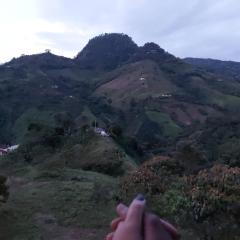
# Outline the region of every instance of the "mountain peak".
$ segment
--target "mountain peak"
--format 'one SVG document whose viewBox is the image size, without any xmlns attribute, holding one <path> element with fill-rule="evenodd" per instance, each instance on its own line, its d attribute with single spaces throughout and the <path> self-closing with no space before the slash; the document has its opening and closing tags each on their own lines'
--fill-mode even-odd
<svg viewBox="0 0 240 240">
<path fill-rule="evenodd" d="M 144 43 L 143 49 L 146 51 L 153 51 L 163 53 L 165 52 L 162 48 L 161 49 L 159 45 L 153 42 L 149 42 L 145 44 Z"/>
<path fill-rule="evenodd" d="M 76 60 L 81 66 L 81 67 L 90 68 L 112 69 L 116 67 L 120 64 L 127 61 L 130 57 L 133 54 L 137 51 L 138 47 L 128 35 L 120 33 L 105 33 L 90 40 L 80 53 L 77 55 Z"/>
<path fill-rule="evenodd" d="M 152 60 L 158 63 L 158 64 L 162 64 L 166 62 L 172 62 L 176 61 L 177 58 L 174 56 L 170 54 L 163 49 L 157 44 L 152 42 L 147 42 L 149 43 L 144 44 L 144 46 L 139 47 L 137 52 L 131 57 L 130 62 L 140 61 L 143 60 L 147 59 Z"/>
</svg>

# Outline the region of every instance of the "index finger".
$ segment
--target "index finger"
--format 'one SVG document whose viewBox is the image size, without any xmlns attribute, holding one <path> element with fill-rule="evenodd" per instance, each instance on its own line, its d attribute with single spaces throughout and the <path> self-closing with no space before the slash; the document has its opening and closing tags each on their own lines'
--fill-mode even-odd
<svg viewBox="0 0 240 240">
<path fill-rule="evenodd" d="M 142 222 L 145 209 L 145 206 L 146 202 L 143 196 L 139 194 L 132 202 L 128 210 L 126 218 L 126 222 L 130 223 L 135 226 L 140 228 L 142 226 Z"/>
</svg>

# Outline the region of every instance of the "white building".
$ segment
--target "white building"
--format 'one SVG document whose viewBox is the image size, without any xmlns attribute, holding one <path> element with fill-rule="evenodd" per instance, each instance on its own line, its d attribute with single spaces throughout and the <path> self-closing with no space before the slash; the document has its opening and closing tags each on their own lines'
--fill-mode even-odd
<svg viewBox="0 0 240 240">
<path fill-rule="evenodd" d="M 109 137 L 110 136 L 104 129 L 100 128 L 96 128 L 94 129 L 95 133 L 99 134 L 101 136 L 105 137 Z"/>
<path fill-rule="evenodd" d="M 9 152 L 11 152 L 17 150 L 19 147 L 19 145 L 14 145 L 12 146 L 11 146 L 5 149 Z"/>
</svg>

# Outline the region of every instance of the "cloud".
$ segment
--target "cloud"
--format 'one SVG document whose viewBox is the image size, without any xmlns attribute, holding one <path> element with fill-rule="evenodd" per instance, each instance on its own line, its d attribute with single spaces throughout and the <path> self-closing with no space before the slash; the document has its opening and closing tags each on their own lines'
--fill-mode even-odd
<svg viewBox="0 0 240 240">
<path fill-rule="evenodd" d="M 99 1 L 95 0 L 84 1 L 64 0 L 53 0 L 47 8 L 43 8 L 47 0 L 41 0 L 43 17 L 52 21 L 56 20 L 65 23 L 71 28 L 85 31 L 85 39 L 104 32 L 123 32 L 129 34 L 139 45 L 149 41 L 153 41 L 157 43 L 168 51 L 180 57 L 190 56 L 203 57 L 216 57 L 222 59 L 227 59 L 240 60 L 240 56 L 237 55 L 238 49 L 237 43 L 240 39 L 237 29 L 240 24 L 240 2 L 233 0 L 187 0 L 183 1 L 173 0 L 166 1 L 152 0 L 118 0 L 114 1 L 106 0 Z M 78 45 L 82 47 L 81 40 Z"/>
<path fill-rule="evenodd" d="M 240 2 L 235 0 L 187 0 L 183 1 L 175 0 L 162 1 L 156 0 L 87 0 L 24 0 L 20 1 L 16 0 L 6 1 L 0 0 L 5 3 L 1 6 L 0 15 L 0 26 L 1 36 L 4 36 L 1 42 L 0 52 L 3 59 L 10 55 L 15 56 L 21 53 L 27 53 L 41 51 L 49 47 L 55 53 L 72 57 L 78 53 L 91 38 L 99 34 L 107 32 L 122 32 L 128 34 L 140 45 L 150 41 L 154 41 L 169 52 L 179 57 L 193 56 L 194 57 L 209 57 L 223 59 L 230 59 L 240 61 L 240 48 L 238 43 L 240 40 L 240 35 L 238 29 L 240 25 Z"/>
</svg>

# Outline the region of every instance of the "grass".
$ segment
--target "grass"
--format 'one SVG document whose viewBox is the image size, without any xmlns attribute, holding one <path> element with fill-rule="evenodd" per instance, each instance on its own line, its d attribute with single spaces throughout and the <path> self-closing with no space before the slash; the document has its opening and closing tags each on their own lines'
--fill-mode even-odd
<svg viewBox="0 0 240 240">
<path fill-rule="evenodd" d="M 30 123 L 38 123 L 54 126 L 54 124 L 53 113 L 49 111 L 40 111 L 34 108 L 32 108 L 28 110 L 17 119 L 14 126 L 14 131 L 16 136 L 17 142 L 21 142 L 23 139 L 23 138 L 27 131 L 27 127 L 28 127 Z"/>
<path fill-rule="evenodd" d="M 24 174 L 25 178 L 21 178 L 19 174 L 17 179 L 21 179 L 24 183 L 17 187 L 15 182 L 10 183 L 11 191 L 10 197 L 6 205 L 0 209 L 1 216 L 0 221 L 0 238 L 6 240 L 10 239 L 19 240 L 37 240 L 43 239 L 44 234 L 52 227 L 58 226 L 57 229 L 65 228 L 68 232 L 71 228 L 88 229 L 93 232 L 96 231 L 96 235 L 92 235 L 83 239 L 103 239 L 103 235 L 108 229 L 109 222 L 114 216 L 115 201 L 113 200 L 117 189 L 117 183 L 116 179 L 97 173 L 79 170 L 65 169 L 55 171 L 39 171 L 35 169 L 34 171 L 28 169 Z M 44 230 L 40 223 L 39 215 L 51 216 L 55 223 L 51 225 L 45 224 Z M 57 231 L 54 236 L 59 236 Z M 98 230 L 101 233 L 98 237 Z M 45 238 L 48 239 L 58 239 L 56 238 Z"/>
<path fill-rule="evenodd" d="M 146 111 L 146 113 L 149 119 L 154 122 L 158 123 L 163 129 L 163 133 L 165 136 L 174 137 L 172 138 L 176 137 L 181 133 L 182 129 L 172 120 L 168 114 L 155 111 Z"/>
<path fill-rule="evenodd" d="M 228 110 L 232 110 L 237 111 L 239 109 L 240 103 L 240 97 L 233 96 L 231 95 L 221 94 L 217 94 L 213 96 L 212 102 L 215 104 L 220 107 Z"/>
<path fill-rule="evenodd" d="M 74 169 L 81 169 L 90 170 L 107 174 L 114 176 L 122 175 L 124 173 L 134 169 L 136 167 L 136 163 L 110 138 L 102 138 L 104 137 L 94 135 L 87 141 L 83 144 L 76 144 L 71 146 L 64 149 L 59 153 L 52 157 L 46 161 L 46 166 L 44 163 L 44 167 L 53 169 L 58 168 L 62 168 L 66 166 L 70 167 Z"/>
<path fill-rule="evenodd" d="M 103 172 L 107 169 L 109 174 L 123 170 L 123 172 L 133 169 L 136 165 L 130 157 L 110 138 L 104 138 L 93 134 L 82 143 L 76 143 L 62 148 L 60 152 L 55 155 L 50 155 L 38 161 L 31 165 L 19 159 L 16 152 L 14 156 L 10 155 L 2 159 L 0 172 L 5 175 L 12 176 L 9 181 L 10 189 L 10 196 L 7 203 L 0 210 L 0 239 L 11 240 L 18 240 L 67 239 L 71 240 L 70 235 L 71 231 L 79 231 L 82 237 L 76 238 L 90 240 L 97 239 L 103 239 L 108 230 L 109 222 L 115 217 L 116 193 L 118 190 L 118 179 L 102 174 L 94 172 L 81 170 L 82 167 L 90 166 L 97 171 Z"/>
</svg>

